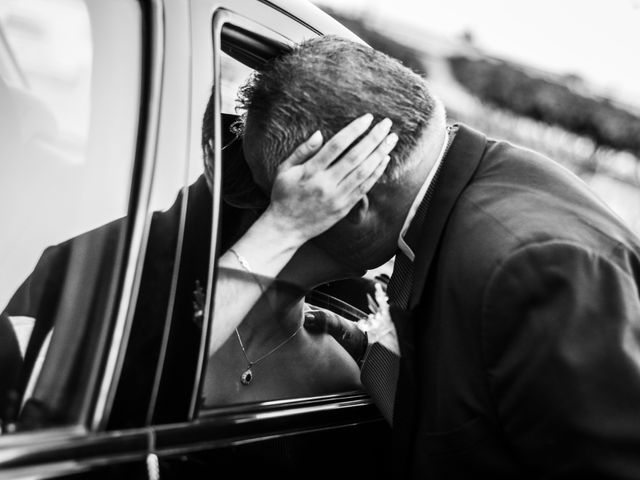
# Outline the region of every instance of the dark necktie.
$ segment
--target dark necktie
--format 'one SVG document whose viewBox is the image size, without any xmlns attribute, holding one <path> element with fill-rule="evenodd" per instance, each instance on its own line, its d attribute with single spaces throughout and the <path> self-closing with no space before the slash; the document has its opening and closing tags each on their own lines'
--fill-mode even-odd
<svg viewBox="0 0 640 480">
<path fill-rule="evenodd" d="M 400 372 L 400 357 L 396 352 L 392 352 L 377 341 L 369 347 L 361 373 L 361 379 L 372 399 L 386 420 L 393 425 L 393 421 L 397 383 Z M 413 282 L 414 270 L 413 262 L 400 250 L 397 251 L 393 271 L 387 287 L 387 294 L 392 307 L 396 306 L 406 310 L 409 302 Z M 424 198 L 420 203 L 405 239 L 410 247 L 415 251 L 416 243 L 428 209 L 441 168 L 445 159 L 443 158 L 428 188 Z M 399 342 L 403 335 L 403 323 L 394 318 L 394 323 L 398 329 L 398 336 Z M 445 152 L 445 157 L 453 137 L 454 130 L 448 129 L 449 139 Z"/>
<path fill-rule="evenodd" d="M 388 284 L 387 291 L 390 303 L 397 305 L 403 309 L 407 308 L 413 281 L 413 262 L 400 250 L 398 250 L 395 257 L 393 271 Z"/>
<path fill-rule="evenodd" d="M 380 343 L 375 341 L 370 347 L 361 371 L 361 379 L 375 404 L 383 416 L 389 423 L 393 425 L 396 391 L 400 371 L 400 358 L 398 354 L 389 350 Z M 387 293 L 391 307 L 396 306 L 403 310 L 407 309 L 413 282 L 414 267 L 412 262 L 399 248 L 395 258 L 393 272 L 387 286 Z M 412 227 L 418 218 L 423 219 L 427 209 L 430 196 L 427 194 L 421 203 L 412 222 Z M 393 319 L 399 334 L 404 330 L 405 325 L 395 317 Z M 437 172 L 427 192 L 431 191 L 438 174 Z"/>
</svg>

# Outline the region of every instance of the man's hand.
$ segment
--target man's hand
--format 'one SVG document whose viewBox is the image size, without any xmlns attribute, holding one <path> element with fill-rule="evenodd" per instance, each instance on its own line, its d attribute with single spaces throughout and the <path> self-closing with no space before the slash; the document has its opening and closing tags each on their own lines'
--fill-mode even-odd
<svg viewBox="0 0 640 480">
<path fill-rule="evenodd" d="M 304 323 L 304 327 L 311 332 L 322 332 L 330 334 L 355 360 L 359 365 L 365 355 L 368 342 L 367 335 L 359 329 L 355 322 L 348 320 L 329 310 L 320 308 L 315 306 L 305 305 Z"/>
</svg>

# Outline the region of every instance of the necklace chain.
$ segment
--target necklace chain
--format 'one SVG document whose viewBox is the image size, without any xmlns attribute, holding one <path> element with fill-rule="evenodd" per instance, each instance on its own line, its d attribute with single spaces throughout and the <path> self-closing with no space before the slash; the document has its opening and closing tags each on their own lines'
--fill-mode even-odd
<svg viewBox="0 0 640 480">
<path fill-rule="evenodd" d="M 295 337 L 301 329 L 304 323 L 301 323 L 292 334 L 269 351 L 253 361 L 251 361 L 248 356 L 237 327 L 235 332 L 244 357 L 247 363 L 247 367 L 241 378 L 243 384 L 247 385 L 251 382 L 253 375 L 251 368 L 272 354 Z"/>
</svg>

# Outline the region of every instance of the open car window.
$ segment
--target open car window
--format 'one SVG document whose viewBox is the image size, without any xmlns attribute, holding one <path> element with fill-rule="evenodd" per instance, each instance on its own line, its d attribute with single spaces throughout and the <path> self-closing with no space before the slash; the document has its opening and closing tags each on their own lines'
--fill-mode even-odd
<svg viewBox="0 0 640 480">
<path fill-rule="evenodd" d="M 313 333 L 303 328 L 303 314 L 308 309 L 325 309 L 355 322 L 367 316 L 367 294 L 374 293 L 374 279 L 357 279 L 334 282 L 311 289 L 289 280 L 256 277 L 239 261 L 237 269 L 216 268 L 216 288 L 223 282 L 233 282 L 239 298 L 246 292 L 263 291 L 258 301 L 250 307 L 239 326 L 220 348 L 208 355 L 205 362 L 199 400 L 201 414 L 232 405 L 278 401 L 362 391 L 357 362 L 327 333 Z M 218 256 L 227 251 L 244 233 L 259 216 L 269 198 L 254 183 L 242 151 L 242 139 L 235 136 L 242 112 L 237 107 L 238 92 L 262 62 L 288 48 L 289 42 L 273 32 L 261 36 L 259 28 L 248 29 L 241 17 L 230 16 L 221 29 L 221 49 L 215 51 L 220 83 L 214 94 L 221 95 L 217 108 L 210 107 L 211 114 L 217 116 L 220 126 L 219 157 L 212 155 L 211 162 L 221 161 L 220 219 L 217 240 Z M 224 321 L 225 309 L 223 305 L 213 305 L 212 323 Z M 194 296 L 202 311 L 206 311 L 207 291 L 203 290 Z M 305 267 L 312 270 L 318 266 L 311 262 Z M 241 298 L 222 300 L 242 302 Z"/>
</svg>

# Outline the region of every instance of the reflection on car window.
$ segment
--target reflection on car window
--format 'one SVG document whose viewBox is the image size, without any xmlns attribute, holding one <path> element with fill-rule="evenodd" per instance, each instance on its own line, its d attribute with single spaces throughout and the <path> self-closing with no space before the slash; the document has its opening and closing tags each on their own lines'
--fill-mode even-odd
<svg viewBox="0 0 640 480">
<path fill-rule="evenodd" d="M 16 418 L 25 386 L 30 382 L 38 393 L 37 381 L 29 375 L 43 355 L 43 344 L 51 337 L 51 353 L 60 323 L 77 322 L 77 337 L 82 338 L 89 320 L 100 322 L 109 302 L 122 248 L 122 217 L 126 214 L 131 170 L 135 152 L 140 94 L 141 51 L 139 7 L 135 1 L 87 2 L 80 0 L 6 0 L 0 3 L 0 193 L 0 218 L 4 227 L 0 242 L 0 303 L 3 324 L 11 333 L 11 345 L 16 347 L 13 360 L 4 352 L 0 369 L 4 373 L 8 362 L 23 369 L 9 382 L 5 376 L 0 387 L 0 405 L 4 422 Z M 69 345 L 70 358 L 81 350 Z M 63 337 L 70 327 L 62 326 L 58 336 Z M 53 370 L 44 360 L 41 372 Z M 80 368 L 75 372 L 80 380 L 85 373 Z M 118 36 L 109 35 L 117 23 Z"/>
</svg>

